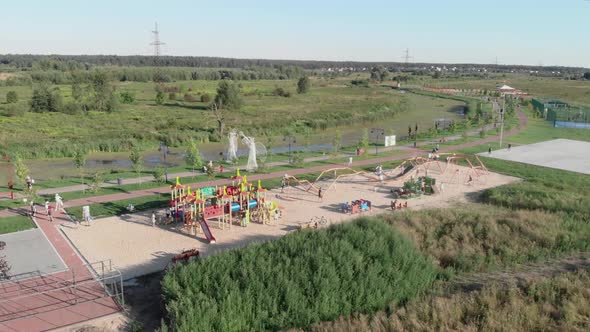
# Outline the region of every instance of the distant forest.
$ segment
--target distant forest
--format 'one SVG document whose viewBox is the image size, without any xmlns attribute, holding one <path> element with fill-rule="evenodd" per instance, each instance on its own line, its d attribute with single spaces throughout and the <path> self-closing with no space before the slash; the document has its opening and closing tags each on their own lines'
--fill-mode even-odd
<svg viewBox="0 0 590 332">
<path fill-rule="evenodd" d="M 127 81 L 142 82 L 168 82 L 188 80 L 276 80 L 295 79 L 310 75 L 320 75 L 326 77 L 342 76 L 360 72 L 370 72 L 373 80 L 375 72 L 386 73 L 400 73 L 414 75 L 433 75 L 436 79 L 443 72 L 458 76 L 485 76 L 491 73 L 525 73 L 540 76 L 546 76 L 570 79 L 581 79 L 584 72 L 584 68 L 512 66 L 471 64 L 441 64 L 378 62 L 349 62 L 248 59 L 221 58 L 217 57 L 163 56 L 157 58 L 153 56 L 80 55 L 10 55 L 0 55 L 0 72 L 17 74 L 0 81 L 0 86 L 15 86 L 30 85 L 36 82 L 44 82 L 56 84 L 89 83 L 92 79 L 94 69 L 99 68 L 107 73 L 110 79 L 123 82 Z M 400 75 L 386 75 L 393 79 Z"/>
<path fill-rule="evenodd" d="M 255 67 L 276 68 L 283 66 L 296 66 L 304 69 L 311 70 L 346 69 L 350 71 L 369 71 L 371 67 L 384 66 L 392 71 L 409 70 L 434 66 L 445 66 L 449 68 L 454 67 L 460 70 L 488 68 L 487 69 L 501 72 L 518 71 L 537 71 L 544 72 L 559 71 L 563 73 L 579 73 L 589 70 L 580 67 L 534 66 L 479 64 L 457 64 L 423 63 L 375 62 L 335 61 L 288 60 L 249 59 L 191 56 L 159 56 L 161 57 L 135 55 L 131 56 L 105 55 L 40 55 L 18 54 L 0 55 L 0 64 L 16 68 L 32 68 L 36 62 L 47 60 L 54 60 L 61 63 L 75 62 L 89 66 L 119 66 L 152 67 L 158 66 L 167 67 L 233 68 L 242 69 Z"/>
</svg>

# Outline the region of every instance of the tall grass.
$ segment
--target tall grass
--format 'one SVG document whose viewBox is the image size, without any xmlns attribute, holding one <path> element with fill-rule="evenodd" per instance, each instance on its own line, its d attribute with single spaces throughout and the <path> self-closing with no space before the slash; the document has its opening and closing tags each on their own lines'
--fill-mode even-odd
<svg viewBox="0 0 590 332">
<path fill-rule="evenodd" d="M 177 267 L 167 273 L 162 283 L 167 312 L 173 331 L 249 331 L 276 330 L 291 327 L 305 327 L 317 321 L 334 319 L 341 315 L 349 315 L 355 312 L 370 313 L 384 309 L 391 303 L 403 303 L 422 293 L 437 278 L 437 269 L 394 229 L 374 220 L 362 218 L 355 222 L 331 227 L 320 231 L 301 231 L 271 242 L 251 245 L 245 248 L 224 253 L 186 265 Z"/>
<path fill-rule="evenodd" d="M 585 221 L 590 221 L 590 176 L 577 173 L 507 161 L 486 158 L 485 163 L 490 170 L 515 176 L 525 179 L 523 183 L 515 183 L 486 190 L 482 196 L 484 201 L 495 205 L 518 209 L 540 210 L 567 214 L 573 218 Z"/>
<path fill-rule="evenodd" d="M 431 209 L 384 215 L 383 220 L 399 230 L 403 234 L 413 240 L 422 252 L 434 258 L 440 266 L 451 272 L 480 271 L 496 266 L 511 265 L 553 256 L 566 252 L 590 249 L 590 224 L 570 217 L 538 211 L 512 210 L 489 206 L 471 204 L 447 209 Z"/>
<path fill-rule="evenodd" d="M 590 327 L 590 272 L 586 270 L 563 274 L 556 277 L 524 282 L 520 287 L 504 288 L 490 284 L 480 291 L 467 294 L 460 293 L 449 296 L 430 296 L 412 301 L 406 306 L 398 309 L 390 315 L 383 311 L 371 317 L 366 315 L 342 318 L 334 322 L 325 322 L 312 326 L 312 331 L 429 331 L 588 331 Z"/>
</svg>

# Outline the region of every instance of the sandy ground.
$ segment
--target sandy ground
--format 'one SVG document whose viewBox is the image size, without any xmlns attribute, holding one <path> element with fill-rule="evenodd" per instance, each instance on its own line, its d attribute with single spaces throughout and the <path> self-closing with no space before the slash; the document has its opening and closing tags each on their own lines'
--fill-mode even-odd
<svg viewBox="0 0 590 332">
<path fill-rule="evenodd" d="M 509 150 L 508 149 L 494 150 L 490 155 L 487 151 L 479 155 L 500 159 L 514 161 L 541 166 L 577 172 L 586 174 L 590 174 L 590 142 L 579 141 L 566 139 L 557 139 L 548 141 L 514 147 Z"/>
<path fill-rule="evenodd" d="M 73 225 L 62 225 L 64 231 L 83 255 L 89 262 L 112 259 L 114 265 L 121 270 L 125 279 L 163 270 L 170 261 L 171 257 L 184 249 L 197 248 L 205 255 L 210 255 L 220 251 L 243 246 L 254 241 L 264 241 L 282 236 L 307 223 L 316 216 L 323 216 L 331 223 L 337 223 L 360 216 L 359 214 L 351 215 L 340 212 L 340 203 L 361 198 L 371 200 L 373 209 L 361 215 L 382 213 L 386 211 L 392 213 L 389 208 L 392 197 L 390 189 L 403 185 L 403 180 L 395 180 L 387 181 L 382 185 L 365 177 L 357 175 L 341 179 L 336 184 L 329 180 L 320 184 L 325 191 L 324 198 L 321 203 L 316 196 L 297 187 L 286 188 L 283 194 L 280 189 L 268 191 L 268 199 L 276 200 L 283 211 L 283 217 L 278 224 L 266 225 L 251 223 L 246 228 L 235 225 L 228 229 L 222 230 L 216 227 L 216 223 L 210 223 L 211 229 L 217 239 L 217 243 L 209 244 L 201 233 L 197 237 L 187 234 L 180 228 L 165 226 L 152 227 L 147 214 L 132 214 L 96 220 L 91 226 Z M 444 183 L 444 191 L 436 195 L 413 198 L 408 201 L 408 207 L 414 209 L 447 206 L 452 203 L 467 201 L 471 195 L 484 189 L 518 181 L 517 178 L 491 173 L 478 177 L 466 167 L 450 166 L 443 175 L 430 170 L 428 175 L 437 179 L 437 184 Z M 474 181 L 469 185 L 465 184 L 471 174 Z M 411 176 L 409 173 L 405 180 Z"/>
</svg>

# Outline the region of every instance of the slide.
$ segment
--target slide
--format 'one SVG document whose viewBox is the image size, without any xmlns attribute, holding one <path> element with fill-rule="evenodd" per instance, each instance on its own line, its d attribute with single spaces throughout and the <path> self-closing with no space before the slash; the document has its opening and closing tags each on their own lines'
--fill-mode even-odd
<svg viewBox="0 0 590 332">
<path fill-rule="evenodd" d="M 206 220 L 201 220 L 200 223 L 202 229 L 209 243 L 215 243 L 216 241 L 215 237 L 214 237 Z"/>
<path fill-rule="evenodd" d="M 413 170 L 415 169 L 414 165 L 408 165 L 404 170 L 402 174 L 399 174 L 392 177 L 392 179 L 399 180 L 405 180 L 407 174 Z"/>
</svg>

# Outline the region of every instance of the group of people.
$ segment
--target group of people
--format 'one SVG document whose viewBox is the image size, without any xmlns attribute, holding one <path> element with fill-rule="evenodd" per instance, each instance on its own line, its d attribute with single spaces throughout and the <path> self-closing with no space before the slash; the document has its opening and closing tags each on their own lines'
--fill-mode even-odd
<svg viewBox="0 0 590 332">
<path fill-rule="evenodd" d="M 54 221 L 53 214 L 54 216 L 54 212 L 59 212 L 60 210 L 65 213 L 64 205 L 62 197 L 58 194 L 56 192 L 55 197 L 55 206 L 52 205 L 49 201 L 50 200 L 45 200 L 44 206 L 46 215 L 49 217 L 49 221 L 52 222 Z M 32 217 L 36 217 L 37 213 L 37 204 L 33 201 L 35 200 L 31 200 L 30 203 L 31 215 Z"/>
<path fill-rule="evenodd" d="M 391 201 L 390 206 L 393 211 L 403 209 L 401 208 L 406 208 L 408 207 L 408 203 L 406 200 L 402 205 L 401 201 L 399 204 L 397 198 L 395 201 Z"/>
</svg>

